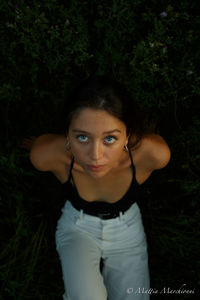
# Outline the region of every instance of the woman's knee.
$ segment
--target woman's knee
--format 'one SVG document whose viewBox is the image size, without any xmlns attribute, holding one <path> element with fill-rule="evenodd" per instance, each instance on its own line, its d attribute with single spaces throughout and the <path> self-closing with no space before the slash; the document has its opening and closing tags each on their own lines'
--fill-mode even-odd
<svg viewBox="0 0 200 300">
<path fill-rule="evenodd" d="M 100 266 L 100 254 L 98 251 L 85 255 L 84 250 L 81 255 L 71 251 L 67 248 L 62 248 L 62 251 L 60 251 L 60 257 L 62 269 L 63 277 L 66 293 L 66 299 L 73 300 L 107 300 L 107 291 L 105 286 L 103 277 L 101 273 Z"/>
<path fill-rule="evenodd" d="M 63 298 L 63 299 L 68 300 L 107 300 L 107 291 L 103 283 L 101 282 L 94 284 L 94 282 L 92 282 L 86 285 L 85 284 L 84 279 L 83 282 L 76 282 L 76 281 L 72 284 L 66 284 L 66 290 L 65 295 Z"/>
</svg>

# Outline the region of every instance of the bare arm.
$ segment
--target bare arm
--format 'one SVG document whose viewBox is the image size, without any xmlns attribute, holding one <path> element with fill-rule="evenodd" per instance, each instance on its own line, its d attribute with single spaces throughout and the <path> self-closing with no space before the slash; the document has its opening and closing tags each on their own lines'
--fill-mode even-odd
<svg viewBox="0 0 200 300">
<path fill-rule="evenodd" d="M 29 157 L 31 162 L 35 168 L 41 171 L 52 171 L 56 168 L 57 164 L 57 160 L 56 143 L 57 135 L 53 134 L 44 134 L 34 139 L 33 143 L 31 145 Z"/>
<path fill-rule="evenodd" d="M 32 164 L 37 170 L 42 171 L 47 171 L 51 172 L 62 182 L 64 182 L 68 165 L 71 161 L 66 152 L 65 146 L 66 142 L 66 137 L 62 135 L 56 134 L 44 134 L 35 139 L 32 145 L 29 157 Z"/>
<path fill-rule="evenodd" d="M 144 169 L 148 172 L 148 171 L 151 172 L 155 170 L 163 168 L 169 163 L 171 156 L 171 152 L 169 147 L 165 141 L 160 135 L 156 134 L 150 134 L 145 137 L 142 143 L 143 143 L 142 148 L 141 154 L 142 154 L 141 164 L 142 164 Z"/>
</svg>

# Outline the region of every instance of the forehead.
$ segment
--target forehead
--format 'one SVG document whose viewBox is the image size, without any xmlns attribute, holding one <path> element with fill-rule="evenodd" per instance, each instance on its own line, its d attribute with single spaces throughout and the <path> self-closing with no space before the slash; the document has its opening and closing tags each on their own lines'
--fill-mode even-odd
<svg viewBox="0 0 200 300">
<path fill-rule="evenodd" d="M 84 131 L 93 132 L 97 131 L 100 132 L 110 131 L 114 129 L 118 129 L 123 132 L 126 128 L 125 124 L 120 120 L 109 113 L 107 111 L 98 109 L 85 108 L 74 114 L 69 129 L 73 130 L 74 129 L 80 129 Z"/>
</svg>

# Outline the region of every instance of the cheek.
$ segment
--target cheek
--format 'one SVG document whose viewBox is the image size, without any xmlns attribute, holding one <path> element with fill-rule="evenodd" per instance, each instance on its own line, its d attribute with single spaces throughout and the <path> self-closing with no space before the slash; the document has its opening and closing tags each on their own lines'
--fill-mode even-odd
<svg viewBox="0 0 200 300">
<path fill-rule="evenodd" d="M 84 161 L 87 155 L 87 147 L 82 146 L 77 144 L 72 144 L 71 147 L 71 151 L 72 153 L 75 157 L 78 162 Z"/>
<path fill-rule="evenodd" d="M 111 161 L 115 161 L 119 159 L 123 151 L 123 148 L 120 146 L 117 147 L 109 148 L 106 152 L 107 155 L 106 155 L 109 159 Z"/>
</svg>

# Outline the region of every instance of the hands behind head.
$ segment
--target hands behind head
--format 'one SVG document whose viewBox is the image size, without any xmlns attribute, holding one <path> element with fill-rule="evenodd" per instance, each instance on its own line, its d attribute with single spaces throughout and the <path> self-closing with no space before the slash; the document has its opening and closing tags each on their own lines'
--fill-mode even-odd
<svg viewBox="0 0 200 300">
<path fill-rule="evenodd" d="M 32 146 L 32 145 L 36 138 L 35 136 L 31 136 L 24 138 L 20 144 L 19 145 L 20 148 L 25 148 L 23 149 L 30 150 Z"/>
</svg>

